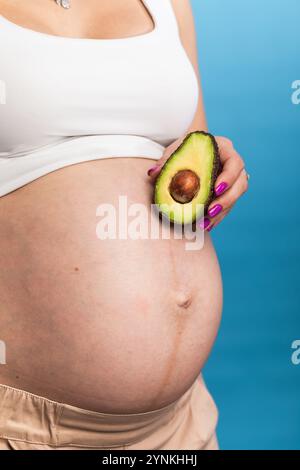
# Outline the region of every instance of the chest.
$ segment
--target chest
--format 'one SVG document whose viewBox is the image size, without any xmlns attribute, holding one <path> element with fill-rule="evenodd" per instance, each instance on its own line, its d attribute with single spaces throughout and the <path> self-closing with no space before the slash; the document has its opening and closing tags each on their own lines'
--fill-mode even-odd
<svg viewBox="0 0 300 470">
<path fill-rule="evenodd" d="M 155 26 L 153 17 L 146 4 L 143 0 L 130 0 L 125 2 L 122 0 L 85 0 L 84 2 L 70 1 L 71 8 L 66 10 L 58 6 L 54 0 L 43 3 L 42 7 L 34 0 L 26 0 L 26 2 L 9 2 L 0 0 L 0 13 L 11 21 L 23 27 L 48 34 L 67 37 L 105 39 L 122 38 L 149 33 Z"/>
</svg>

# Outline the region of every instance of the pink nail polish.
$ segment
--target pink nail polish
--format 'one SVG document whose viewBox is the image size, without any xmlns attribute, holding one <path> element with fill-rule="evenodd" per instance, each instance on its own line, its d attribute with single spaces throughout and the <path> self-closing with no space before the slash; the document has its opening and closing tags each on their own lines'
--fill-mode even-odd
<svg viewBox="0 0 300 470">
<path fill-rule="evenodd" d="M 199 222 L 199 227 L 204 230 L 208 229 L 207 228 L 210 224 L 210 219 L 206 217 Z"/>
<path fill-rule="evenodd" d="M 207 230 L 205 231 L 210 232 L 213 230 L 214 226 L 215 225 L 211 225 L 208 229 L 207 227 Z"/>
<path fill-rule="evenodd" d="M 222 205 L 218 204 L 217 204 L 213 206 L 208 212 L 209 217 L 213 218 L 214 217 L 218 215 L 223 209 Z"/>
<path fill-rule="evenodd" d="M 148 176 L 152 176 L 151 175 L 154 171 L 156 168 L 157 167 L 154 167 L 150 168 L 147 172 Z"/>
<path fill-rule="evenodd" d="M 150 168 L 147 173 L 149 177 L 150 176 L 151 176 L 156 169 L 157 169 L 159 165 L 155 165 L 155 166 Z"/>
<path fill-rule="evenodd" d="M 215 194 L 218 196 L 224 193 L 224 191 L 228 188 L 228 184 L 226 182 L 222 182 L 216 187 L 215 192 Z"/>
</svg>

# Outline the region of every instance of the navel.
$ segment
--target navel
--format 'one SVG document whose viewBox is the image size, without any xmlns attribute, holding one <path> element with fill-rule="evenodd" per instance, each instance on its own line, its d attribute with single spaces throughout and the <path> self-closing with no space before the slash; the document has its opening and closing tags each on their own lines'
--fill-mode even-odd
<svg viewBox="0 0 300 470">
<path fill-rule="evenodd" d="M 186 310 L 191 306 L 192 302 L 192 294 L 184 291 L 177 291 L 175 295 L 175 301 L 177 306 L 185 310 Z"/>
</svg>

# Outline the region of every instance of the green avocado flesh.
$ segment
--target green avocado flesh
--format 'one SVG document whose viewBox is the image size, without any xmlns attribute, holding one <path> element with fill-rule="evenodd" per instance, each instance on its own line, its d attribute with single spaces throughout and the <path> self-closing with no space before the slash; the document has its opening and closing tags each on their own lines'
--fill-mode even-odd
<svg viewBox="0 0 300 470">
<path fill-rule="evenodd" d="M 221 167 L 217 143 L 214 137 L 206 132 L 196 131 L 187 135 L 181 144 L 165 163 L 156 181 L 154 195 L 154 201 L 160 212 L 172 222 L 180 224 L 185 224 L 192 223 L 205 214 L 209 205 L 213 199 L 215 182 L 220 172 Z"/>
</svg>

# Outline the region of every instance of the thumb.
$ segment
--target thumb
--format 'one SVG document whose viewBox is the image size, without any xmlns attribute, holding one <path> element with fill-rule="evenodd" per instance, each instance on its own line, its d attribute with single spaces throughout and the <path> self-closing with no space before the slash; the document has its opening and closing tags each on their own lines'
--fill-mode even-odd
<svg viewBox="0 0 300 470">
<path fill-rule="evenodd" d="M 157 177 L 159 174 L 163 166 L 170 156 L 171 156 L 181 143 L 182 139 L 178 139 L 175 141 L 167 147 L 166 148 L 162 157 L 157 161 L 155 165 L 150 168 L 147 173 L 151 180 L 154 181 Z"/>
<path fill-rule="evenodd" d="M 150 168 L 147 173 L 151 180 L 154 181 L 159 174 L 164 163 L 165 162 L 161 160 L 163 159 L 161 159 L 157 161 L 155 165 Z"/>
</svg>

